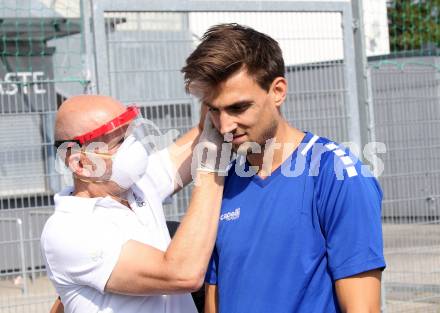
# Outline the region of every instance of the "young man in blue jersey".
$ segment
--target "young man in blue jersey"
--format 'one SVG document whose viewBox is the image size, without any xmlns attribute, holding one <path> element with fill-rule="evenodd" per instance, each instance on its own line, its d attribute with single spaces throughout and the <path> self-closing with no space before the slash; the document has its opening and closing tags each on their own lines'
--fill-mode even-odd
<svg viewBox="0 0 440 313">
<path fill-rule="evenodd" d="M 279 109 L 286 98 L 287 85 L 282 54 L 277 41 L 250 28 L 235 24 L 216 25 L 207 31 L 195 51 L 189 56 L 183 69 L 187 90 L 198 97 L 210 110 L 215 127 L 223 134 L 230 134 L 232 146 L 238 155 L 229 172 L 225 184 L 218 236 L 206 278 L 206 299 L 205 312 L 236 313 L 251 312 L 274 313 L 289 312 L 320 313 L 343 312 L 380 312 L 381 271 L 385 266 L 383 251 L 381 223 L 381 206 L 382 192 L 376 180 L 349 152 L 330 140 L 293 128 L 283 117 Z"/>
</svg>

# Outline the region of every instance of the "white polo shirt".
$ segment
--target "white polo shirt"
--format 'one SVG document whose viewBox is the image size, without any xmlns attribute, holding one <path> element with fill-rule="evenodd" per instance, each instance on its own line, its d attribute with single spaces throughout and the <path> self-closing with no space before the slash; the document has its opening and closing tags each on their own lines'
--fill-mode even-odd
<svg viewBox="0 0 440 313">
<path fill-rule="evenodd" d="M 41 248 L 48 275 L 61 299 L 67 313 L 172 313 L 197 313 L 191 294 L 142 296 L 129 296 L 103 292 L 104 288 L 117 261 L 123 244 L 129 240 L 135 240 L 165 251 L 170 241 L 162 206 L 162 201 L 173 192 L 171 165 L 167 152 L 160 152 L 149 157 L 147 173 L 132 189 L 128 200 L 132 210 L 109 197 L 101 198 L 84 198 L 71 196 L 72 188 L 68 188 L 55 195 L 55 212 L 47 221 L 41 237 Z"/>
</svg>

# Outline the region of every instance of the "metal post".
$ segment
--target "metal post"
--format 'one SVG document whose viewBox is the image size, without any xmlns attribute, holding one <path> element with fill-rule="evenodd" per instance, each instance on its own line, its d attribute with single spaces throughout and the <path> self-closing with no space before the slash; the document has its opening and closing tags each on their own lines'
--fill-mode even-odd
<svg viewBox="0 0 440 313">
<path fill-rule="evenodd" d="M 87 93 L 97 94 L 96 68 L 94 60 L 93 38 L 91 30 L 92 25 L 91 12 L 91 2 L 87 0 L 81 0 L 80 4 L 81 6 L 82 23 L 83 35 L 83 50 L 82 61 L 85 79 L 89 81 L 89 82 L 84 91 Z"/>
<path fill-rule="evenodd" d="M 94 43 L 94 52 L 96 68 L 96 74 L 97 90 L 99 94 L 107 95 L 111 95 L 110 79 L 108 54 L 107 43 L 107 37 L 105 21 L 104 15 L 104 11 L 101 7 L 102 4 L 100 0 L 92 0 L 93 11 L 93 21 Z"/>
<path fill-rule="evenodd" d="M 25 259 L 25 253 L 24 240 L 22 220 L 19 218 L 16 219 L 18 233 L 19 235 L 20 248 L 21 262 L 22 269 L 23 283 L 23 291 L 24 295 L 28 295 L 28 281 L 26 264 Z"/>
<path fill-rule="evenodd" d="M 52 215 L 54 211 L 31 211 L 29 212 L 28 225 L 28 236 L 30 244 L 30 253 L 31 273 L 32 281 L 35 281 L 36 277 L 35 270 L 35 262 L 33 244 L 33 237 L 32 216 L 35 215 Z"/>
<path fill-rule="evenodd" d="M 381 287 L 381 313 L 385 313 L 387 312 L 386 305 L 386 290 L 385 285 L 383 280 L 382 278 Z"/>
<path fill-rule="evenodd" d="M 366 143 L 370 140 L 374 140 L 370 138 L 368 117 L 369 95 L 368 96 L 369 87 L 368 70 L 367 72 L 368 64 L 366 54 L 365 35 L 363 19 L 363 5 L 362 0 L 351 0 L 352 7 L 354 32 L 354 43 L 355 57 L 356 75 L 358 102 L 360 137 L 361 151 Z M 362 155 L 360 157 L 362 160 Z"/>
<path fill-rule="evenodd" d="M 371 68 L 368 67 L 366 71 L 367 75 L 367 89 L 368 91 L 367 96 L 368 114 L 368 120 L 367 118 L 368 124 L 369 140 L 373 142 L 376 142 L 376 138 L 375 117 L 374 107 L 373 96 L 372 85 L 371 72 Z"/>
<path fill-rule="evenodd" d="M 0 218 L 0 221 L 17 223 L 16 224 L 17 226 L 17 230 L 19 238 L 20 254 L 22 271 L 23 281 L 23 293 L 24 295 L 28 295 L 28 281 L 26 263 L 25 256 L 24 237 L 23 233 L 22 220 L 19 218 Z"/>
<path fill-rule="evenodd" d="M 366 119 L 367 125 L 368 137 L 369 141 L 375 143 L 375 149 L 377 146 L 376 134 L 375 123 L 375 116 L 374 107 L 372 86 L 371 75 L 371 68 L 367 68 L 367 96 L 367 102 L 366 100 L 368 110 Z M 370 162 L 372 166 L 373 172 L 372 170 L 373 175 L 376 175 L 376 171 L 378 168 L 378 158 L 374 158 Z"/>
<path fill-rule="evenodd" d="M 354 43 L 353 28 L 353 21 L 351 7 L 347 6 L 343 12 L 342 20 L 343 26 L 344 59 L 345 63 L 344 70 L 344 80 L 346 88 L 345 97 L 349 119 L 348 130 L 349 139 L 351 143 L 356 145 L 362 150 L 361 130 L 360 121 L 356 77 L 357 79 L 356 60 L 356 56 L 353 50 Z M 358 157 L 361 159 L 361 152 Z"/>
<path fill-rule="evenodd" d="M 31 216 L 29 216 L 28 221 L 28 233 L 30 253 L 31 273 L 32 282 L 35 282 L 36 277 L 35 272 L 35 262 L 34 258 L 33 239 L 33 230 L 32 225 Z"/>
</svg>

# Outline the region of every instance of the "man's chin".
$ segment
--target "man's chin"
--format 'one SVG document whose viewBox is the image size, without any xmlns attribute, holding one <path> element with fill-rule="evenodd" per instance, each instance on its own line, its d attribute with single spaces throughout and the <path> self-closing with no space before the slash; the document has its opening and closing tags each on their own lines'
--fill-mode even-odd
<svg viewBox="0 0 440 313">
<path fill-rule="evenodd" d="M 261 145 L 257 144 L 259 143 L 248 141 L 246 141 L 239 144 L 233 144 L 233 149 L 237 154 L 248 155 L 255 153 L 260 153 L 261 151 Z"/>
</svg>

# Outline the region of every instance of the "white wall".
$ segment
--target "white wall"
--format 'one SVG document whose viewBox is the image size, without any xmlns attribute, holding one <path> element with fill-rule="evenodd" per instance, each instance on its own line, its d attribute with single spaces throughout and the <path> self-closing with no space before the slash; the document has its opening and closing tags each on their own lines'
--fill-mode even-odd
<svg viewBox="0 0 440 313">
<path fill-rule="evenodd" d="M 287 65 L 342 59 L 343 55 L 341 19 L 339 14 L 321 13 L 191 13 L 189 18 L 190 28 L 197 37 L 201 37 L 204 32 L 209 26 L 220 23 L 235 22 L 250 26 L 273 37 L 279 41 L 283 51 L 285 60 Z M 385 54 L 389 54 L 389 47 L 386 0 L 363 0 L 364 9 L 365 41 L 368 56 Z M 337 1 L 335 0 L 316 0 L 321 1 Z"/>
</svg>

